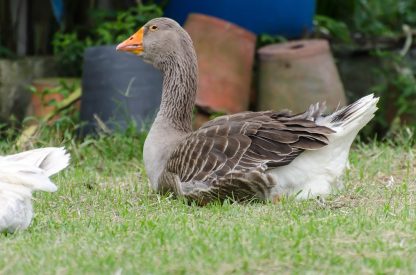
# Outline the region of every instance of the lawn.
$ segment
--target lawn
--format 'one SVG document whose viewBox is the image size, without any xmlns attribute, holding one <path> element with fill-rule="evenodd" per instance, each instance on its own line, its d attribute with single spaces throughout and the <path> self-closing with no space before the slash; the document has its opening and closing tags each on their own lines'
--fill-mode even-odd
<svg viewBox="0 0 416 275">
<path fill-rule="evenodd" d="M 407 274 L 416 272 L 416 149 L 409 145 L 409 137 L 394 142 L 355 143 L 350 158 L 350 167 L 345 176 L 346 189 L 324 200 L 297 201 L 290 197 L 275 205 L 270 203 L 253 203 L 244 205 L 228 202 L 222 205 L 214 204 L 205 207 L 189 206 L 178 200 L 154 194 L 149 188 L 141 160 L 142 135 L 116 135 L 76 142 L 69 139 L 64 142 L 72 155 L 71 167 L 53 178 L 60 187 L 57 193 L 36 193 L 35 198 L 35 217 L 30 229 L 10 235 L 0 235 L 0 274 L 134 274 L 240 274 L 325 273 L 329 274 L 372 273 L 394 273 Z M 16 151 L 5 142 L 0 142 L 0 154 Z M 51 142 L 37 142 L 36 147 L 60 143 Z"/>
</svg>

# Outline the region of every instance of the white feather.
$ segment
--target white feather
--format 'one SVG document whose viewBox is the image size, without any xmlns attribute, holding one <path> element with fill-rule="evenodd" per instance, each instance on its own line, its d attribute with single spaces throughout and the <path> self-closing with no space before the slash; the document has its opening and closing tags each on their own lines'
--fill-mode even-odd
<svg viewBox="0 0 416 275">
<path fill-rule="evenodd" d="M 269 170 L 268 173 L 276 180 L 277 184 L 271 195 L 297 195 L 297 198 L 302 199 L 308 198 L 314 196 L 323 196 L 328 195 L 332 191 L 343 187 L 341 180 L 342 176 L 347 164 L 350 147 L 354 139 L 358 133 L 374 116 L 378 100 L 372 94 L 362 98 L 354 103 L 337 111 L 330 115 L 318 117 L 315 121 L 319 125 L 326 126 L 336 132 L 329 136 L 329 141 L 328 145 L 317 150 L 313 150 L 305 151 L 288 165 Z"/>
<path fill-rule="evenodd" d="M 5 231 L 13 232 L 18 229 L 24 229 L 29 226 L 33 217 L 32 201 L 32 191 L 38 191 L 55 192 L 58 188 L 48 177 L 60 171 L 68 166 L 70 156 L 66 152 L 64 148 L 57 148 L 49 147 L 23 152 L 18 154 L 0 157 L 0 232 Z"/>
</svg>

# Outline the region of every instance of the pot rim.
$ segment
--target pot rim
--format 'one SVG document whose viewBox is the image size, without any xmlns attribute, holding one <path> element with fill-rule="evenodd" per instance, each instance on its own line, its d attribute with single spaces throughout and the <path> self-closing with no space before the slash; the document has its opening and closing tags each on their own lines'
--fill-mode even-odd
<svg viewBox="0 0 416 275">
<path fill-rule="evenodd" d="M 295 40 L 287 42 L 268 45 L 260 48 L 257 52 L 261 60 L 272 60 L 281 59 L 285 60 L 303 58 L 324 53 L 330 52 L 330 47 L 328 41 L 324 39 L 303 39 L 299 40 Z"/>
<path fill-rule="evenodd" d="M 236 24 L 217 17 L 200 13 L 190 13 L 187 18 L 184 24 L 186 30 L 186 25 L 190 23 L 188 21 L 192 20 L 196 20 L 205 21 L 207 24 L 211 24 L 221 28 L 227 29 L 231 29 L 239 35 L 248 40 L 251 42 L 255 42 L 257 38 L 256 34 Z"/>
</svg>

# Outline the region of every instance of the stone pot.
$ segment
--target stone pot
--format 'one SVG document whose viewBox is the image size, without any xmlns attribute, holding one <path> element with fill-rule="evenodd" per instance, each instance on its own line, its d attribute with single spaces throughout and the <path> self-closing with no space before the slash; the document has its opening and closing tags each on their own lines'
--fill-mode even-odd
<svg viewBox="0 0 416 275">
<path fill-rule="evenodd" d="M 34 78 L 50 76 L 56 76 L 56 63 L 52 56 L 46 56 L 44 57 L 27 57 L 14 60 L 8 59 L 0 59 L 0 122 L 7 122 L 11 116 L 17 117 L 17 119 L 22 120 L 26 114 L 27 108 L 31 100 L 31 95 L 28 88 Z"/>
<path fill-rule="evenodd" d="M 274 110 L 289 109 L 296 113 L 304 111 L 313 103 L 326 101 L 327 106 L 332 110 L 338 107 L 346 104 L 346 100 L 343 87 L 338 72 L 331 54 L 328 42 L 326 40 L 315 39 L 311 40 L 302 40 L 270 45 L 263 47 L 258 51 L 259 55 L 258 106 L 258 110 Z"/>
</svg>

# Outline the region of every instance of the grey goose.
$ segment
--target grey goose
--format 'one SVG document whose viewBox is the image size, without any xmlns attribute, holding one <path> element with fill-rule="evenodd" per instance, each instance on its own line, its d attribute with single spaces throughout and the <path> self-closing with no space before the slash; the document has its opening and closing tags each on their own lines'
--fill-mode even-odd
<svg viewBox="0 0 416 275">
<path fill-rule="evenodd" d="M 151 127 L 144 145 L 144 163 L 152 188 L 161 193 L 170 192 L 202 205 L 215 201 L 230 198 L 236 201 L 255 200 L 266 200 L 278 201 L 282 196 L 295 195 L 300 199 L 315 196 L 324 196 L 342 186 L 341 178 L 347 164 L 350 147 L 358 132 L 373 118 L 378 100 L 371 94 L 328 115 L 324 115 L 324 104 L 314 104 L 304 113 L 293 115 L 287 111 L 246 112 L 219 117 L 206 123 L 198 130 L 192 132 L 191 123 L 197 88 L 197 59 L 190 36 L 177 22 L 168 18 L 155 18 L 148 22 L 133 35 L 117 46 L 117 50 L 133 53 L 162 71 L 164 77 L 162 98 L 159 111 Z"/>
</svg>

